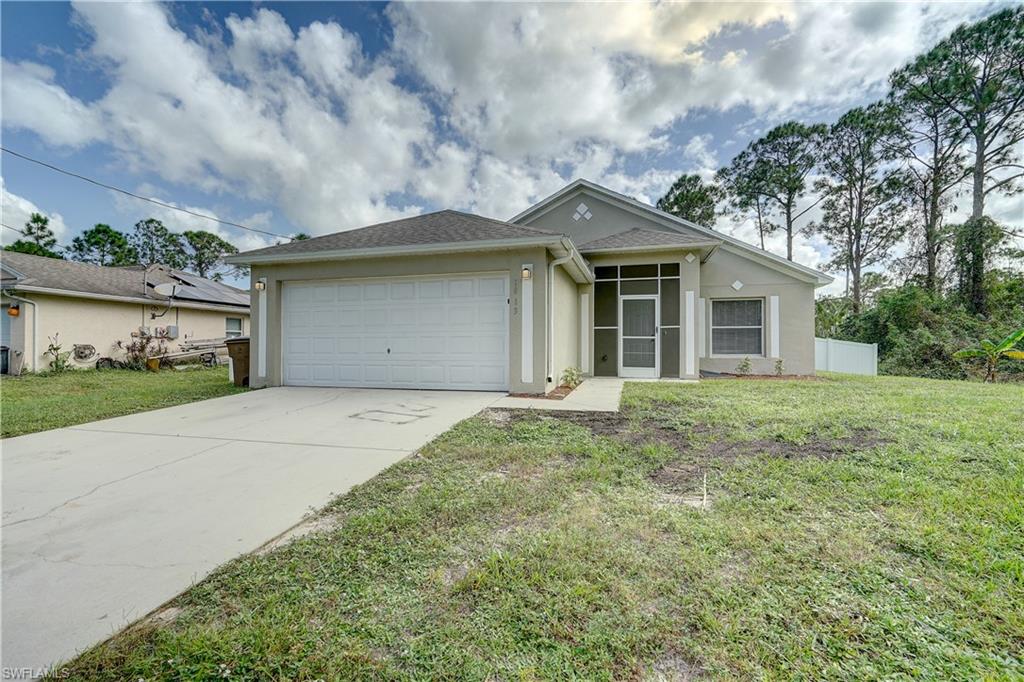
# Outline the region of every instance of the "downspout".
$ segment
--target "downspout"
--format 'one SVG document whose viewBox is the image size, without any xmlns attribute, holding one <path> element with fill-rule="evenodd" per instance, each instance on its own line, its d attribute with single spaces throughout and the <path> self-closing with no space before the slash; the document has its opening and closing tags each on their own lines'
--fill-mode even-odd
<svg viewBox="0 0 1024 682">
<path fill-rule="evenodd" d="M 573 259 L 571 251 L 567 256 L 555 260 L 549 263 L 548 270 L 547 284 L 548 304 L 548 337 L 547 370 L 546 375 L 547 381 L 553 383 L 556 379 L 552 376 L 554 369 L 554 330 L 555 326 L 554 291 L 554 276 L 555 268 Z"/>
<path fill-rule="evenodd" d="M 8 291 L 2 293 L 9 298 L 32 306 L 33 310 L 32 350 L 32 357 L 31 359 L 32 371 L 37 371 L 38 345 L 38 304 L 31 300 L 17 296 Z"/>
</svg>

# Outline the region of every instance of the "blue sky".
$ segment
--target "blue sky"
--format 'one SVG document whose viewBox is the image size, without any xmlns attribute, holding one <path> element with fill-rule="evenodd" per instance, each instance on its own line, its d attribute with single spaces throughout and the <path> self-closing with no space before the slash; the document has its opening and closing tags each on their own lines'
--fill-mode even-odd
<svg viewBox="0 0 1024 682">
<path fill-rule="evenodd" d="M 881 96 L 889 73 L 965 20 L 976 20 L 999 6 L 985 3 L 530 4 L 182 3 L 165 5 L 4 2 L 2 11 L 3 143 L 9 148 L 157 199 L 281 234 L 303 231 L 321 234 L 442 207 L 453 207 L 506 219 L 579 175 L 653 203 L 682 171 L 710 174 L 761 133 L 783 120 L 830 121 L 846 109 Z M 2 160 L 4 223 L 19 226 L 31 209 L 50 214 L 62 243 L 97 222 L 125 230 L 142 217 L 159 217 L 174 229 L 212 229 L 242 248 L 264 245 L 268 238 L 214 225 L 111 193 L 5 155 Z M 814 238 L 798 239 L 797 259 L 814 267 L 828 259 L 827 249 Z M 1021 219 L 1019 200 L 1001 200 L 992 211 L 1011 222 Z M 723 219 L 717 227 L 753 241 L 753 227 Z"/>
</svg>

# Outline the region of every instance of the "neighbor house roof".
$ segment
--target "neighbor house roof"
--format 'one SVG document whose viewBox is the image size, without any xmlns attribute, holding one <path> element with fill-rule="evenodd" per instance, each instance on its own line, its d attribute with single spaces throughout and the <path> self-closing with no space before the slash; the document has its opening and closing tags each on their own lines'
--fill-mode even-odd
<svg viewBox="0 0 1024 682">
<path fill-rule="evenodd" d="M 721 240 L 708 238 L 690 234 L 640 228 L 634 228 L 587 242 L 579 246 L 581 253 L 589 253 L 609 251 L 622 251 L 669 248 L 691 248 L 695 249 L 713 247 L 721 244 Z"/>
<path fill-rule="evenodd" d="M 61 294 L 97 298 L 130 299 L 143 301 L 166 302 L 168 298 L 153 291 L 155 286 L 166 283 L 177 285 L 174 297 L 177 303 L 184 301 L 200 304 L 249 308 L 249 295 L 247 291 L 160 265 L 146 266 L 110 267 L 6 251 L 1 254 L 4 273 L 3 288 L 21 291 Z"/>
<path fill-rule="evenodd" d="M 423 254 L 514 247 L 541 246 L 549 248 L 558 255 L 571 255 L 576 265 L 576 277 L 582 281 L 589 281 L 593 278 L 569 237 L 557 233 L 452 210 L 441 211 L 400 219 L 305 240 L 300 240 L 245 252 L 226 258 L 229 263 L 248 264 Z"/>
<path fill-rule="evenodd" d="M 722 241 L 722 249 L 747 257 L 777 270 L 806 281 L 813 281 L 818 287 L 832 282 L 834 278 L 829 275 L 766 251 L 741 240 L 668 213 L 632 198 L 581 178 L 576 180 L 512 218 L 508 222 L 517 223 L 526 222 L 554 208 L 580 191 L 587 190 L 611 200 L 621 208 L 646 217 L 678 232 L 692 231 Z"/>
</svg>

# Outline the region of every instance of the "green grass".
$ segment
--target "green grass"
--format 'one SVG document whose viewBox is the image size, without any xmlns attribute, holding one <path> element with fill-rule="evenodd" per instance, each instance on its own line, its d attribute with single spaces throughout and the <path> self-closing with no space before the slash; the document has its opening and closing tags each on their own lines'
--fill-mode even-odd
<svg viewBox="0 0 1024 682">
<path fill-rule="evenodd" d="M 0 380 L 0 424 L 3 438 L 80 424 L 97 420 L 233 394 L 245 390 L 228 383 L 226 368 L 187 370 L 164 370 L 156 374 L 124 370 L 77 370 L 59 374 L 4 377 Z"/>
<path fill-rule="evenodd" d="M 1024 392 L 1019 386 L 882 378 L 809 381 L 705 381 L 698 385 L 628 383 L 623 399 L 629 432 L 606 437 L 566 420 L 530 415 L 523 419 L 482 415 L 463 422 L 412 457 L 332 503 L 322 514 L 328 528 L 268 552 L 234 560 L 178 598 L 174 618 L 144 621 L 71 663 L 73 679 L 211 679 L 230 669 L 230 679 L 682 679 L 688 674 L 710 678 L 867 679 L 914 676 L 929 679 L 1000 679 L 1024 677 L 1024 422 L 1019 414 Z M 682 502 L 703 496 L 705 472 L 710 503 L 704 510 Z M 668 472 L 690 472 L 668 485 Z M 676 430 L 690 443 L 677 449 Z"/>
</svg>

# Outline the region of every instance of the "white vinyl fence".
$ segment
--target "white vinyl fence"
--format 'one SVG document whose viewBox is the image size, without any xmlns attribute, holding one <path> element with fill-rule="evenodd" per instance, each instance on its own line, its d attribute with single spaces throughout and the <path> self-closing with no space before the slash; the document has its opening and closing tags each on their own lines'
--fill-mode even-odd
<svg viewBox="0 0 1024 682">
<path fill-rule="evenodd" d="M 815 371 L 826 371 L 873 376 L 877 376 L 877 344 L 868 344 L 831 339 L 815 338 Z"/>
</svg>

